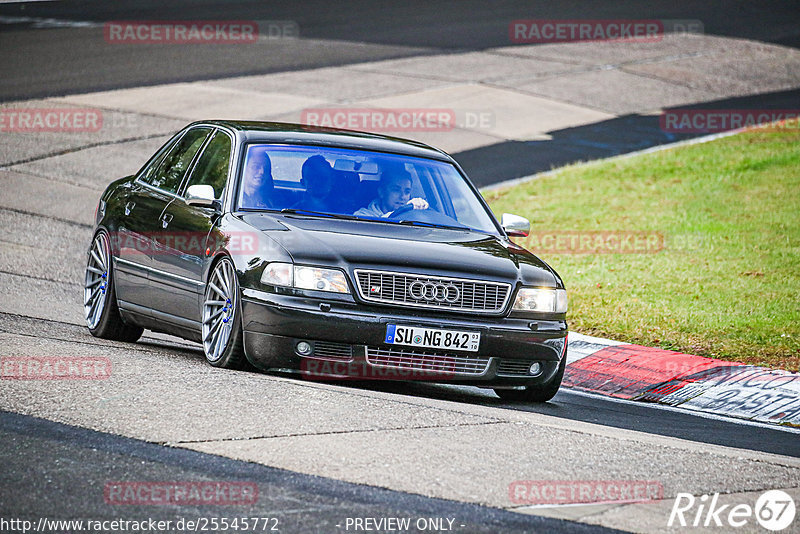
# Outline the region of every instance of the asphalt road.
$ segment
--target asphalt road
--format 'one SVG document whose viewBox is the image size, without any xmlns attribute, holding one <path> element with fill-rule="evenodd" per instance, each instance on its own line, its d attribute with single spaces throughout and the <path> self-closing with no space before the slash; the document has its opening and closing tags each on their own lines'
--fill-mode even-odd
<svg viewBox="0 0 800 534">
<path fill-rule="evenodd" d="M 512 513 L 495 508 L 417 495 L 415 491 L 391 491 L 379 483 L 348 483 L 349 476 L 311 476 L 302 472 L 316 469 L 315 452 L 303 453 L 294 442 L 286 445 L 296 452 L 302 470 L 269 468 L 271 452 L 256 463 L 235 460 L 237 453 L 220 451 L 212 455 L 191 451 L 216 443 L 270 448 L 267 440 L 321 438 L 330 457 L 321 461 L 344 468 L 367 450 L 345 452 L 335 438 L 367 434 L 380 447 L 380 432 L 395 427 L 390 443 L 400 453 L 425 462 L 424 469 L 447 480 L 469 485 L 461 468 L 453 479 L 453 466 L 428 457 L 432 449 L 449 450 L 437 439 L 407 442 L 403 434 L 433 428 L 494 425 L 497 418 L 532 417 L 533 424 L 526 438 L 534 457 L 546 454 L 545 472 L 568 473 L 579 481 L 588 464 L 596 479 L 631 468 L 653 479 L 664 480 L 664 457 L 654 451 L 652 462 L 637 449 L 658 450 L 639 442 L 647 435 L 666 437 L 667 455 L 677 456 L 677 466 L 704 479 L 703 466 L 682 458 L 685 444 L 696 444 L 703 462 L 712 462 L 718 444 L 730 449 L 734 455 L 769 458 L 800 457 L 798 432 L 723 418 L 710 418 L 678 410 L 562 390 L 552 401 L 542 405 L 506 404 L 488 390 L 461 386 L 397 383 L 311 383 L 285 376 L 214 370 L 205 364 L 198 345 L 150 334 L 137 344 L 109 343 L 91 337 L 81 325 L 0 313 L 0 338 L 4 355 L 98 355 L 110 358 L 114 365 L 113 382 L 33 384 L 1 383 L 0 406 L 35 416 L 0 411 L 0 461 L 5 466 L 0 485 L 0 517 L 28 519 L 141 520 L 169 520 L 240 516 L 277 518 L 282 532 L 341 532 L 348 518 L 452 518 L 461 532 L 607 532 L 587 525 Z M 258 485 L 259 501 L 241 507 L 175 503 L 167 506 L 130 506 L 110 504 L 103 499 L 103 487 L 117 481 L 246 482 Z M 539 441 L 561 420 L 569 431 L 556 441 L 577 454 L 571 461 L 559 461 L 554 451 L 540 448 Z M 594 453 L 591 436 L 574 423 L 586 423 L 622 438 L 620 449 L 607 442 Z M 366 469 L 378 480 L 400 478 L 415 486 L 415 474 L 395 471 L 383 461 Z M 432 406 L 447 407 L 448 415 L 444 421 L 430 411 Z M 508 448 L 496 442 L 489 449 L 501 455 Z M 475 413 L 493 414 L 492 419 L 475 421 Z M 595 463 L 594 455 L 606 458 L 607 467 Z M 419 489 L 425 495 L 431 487 L 420 481 Z M 512 472 L 520 458 L 508 458 Z M 426 415 L 405 419 L 419 409 Z M 141 435 L 144 441 L 119 435 Z M 487 476 L 486 487 L 498 482 Z M 231 418 L 228 405 L 238 414 Z M 518 477 L 527 469 L 519 466 Z M 106 432 L 88 429 L 118 429 Z"/>
<path fill-rule="evenodd" d="M 79 2 L 0 3 L 0 102 L 117 88 L 295 70 L 449 51 L 479 50 L 510 45 L 508 24 L 517 19 L 640 19 L 699 20 L 707 34 L 758 40 L 790 46 L 800 46 L 800 12 L 794 2 L 776 1 L 751 2 L 726 0 L 675 2 L 668 0 L 603 2 L 506 0 L 483 2 L 478 0 L 410 1 L 371 2 L 366 0 L 348 2 L 306 1 L 301 2 L 219 1 L 206 2 L 142 0 L 107 1 L 99 0 Z M 102 24 L 107 21 L 134 20 L 223 20 L 291 21 L 298 26 L 300 39 L 268 39 L 245 45 L 205 45 L 199 54 L 195 47 L 159 45 L 118 46 L 104 42 Z"/>
<path fill-rule="evenodd" d="M 425 531 L 428 519 L 441 522 L 454 532 L 475 533 L 506 533 L 558 532 L 582 534 L 619 532 L 608 528 L 554 519 L 522 515 L 501 510 L 337 481 L 180 449 L 176 449 L 6 412 L 0 412 L 0 461 L 4 465 L 0 495 L 0 518 L 30 521 L 36 526 L 42 517 L 56 521 L 79 520 L 112 521 L 117 519 L 171 521 L 173 526 L 167 531 L 180 532 L 192 528 L 176 528 L 181 520 L 197 522 L 213 518 L 259 518 L 258 527 L 246 531 L 308 532 L 329 533 L 352 531 L 354 518 L 408 518 L 412 527 L 409 532 Z M 230 505 L 198 504 L 175 504 L 167 506 L 117 504 L 104 498 L 104 489 L 110 480 L 208 482 L 256 484 L 258 497 L 254 503 Z M 80 532 L 74 526 L 53 530 Z"/>
<path fill-rule="evenodd" d="M 331 383 L 338 392 L 345 393 L 375 392 L 400 395 L 404 397 L 444 401 L 545 415 L 559 418 L 703 443 L 800 458 L 800 431 L 725 417 L 703 414 L 660 405 L 618 399 L 562 388 L 552 401 L 542 404 L 521 404 L 502 401 L 491 390 L 468 386 L 422 383 L 348 381 Z M 90 337 L 84 326 L 0 313 L 1 324 L 0 333 L 24 335 L 61 344 L 70 342 L 88 345 L 103 345 L 102 341 Z M 158 349 L 163 359 L 178 356 L 189 362 L 205 365 L 199 345 L 167 336 L 146 335 L 142 341 L 134 345 L 116 344 L 122 353 L 128 348 L 153 347 Z M 293 375 L 280 375 L 298 384 L 307 383 Z M 251 373 L 241 373 L 242 378 Z"/>
<path fill-rule="evenodd" d="M 360 387 L 423 397 L 490 406 L 541 414 L 616 428 L 632 430 L 704 443 L 795 457 L 800 457 L 800 434 L 776 428 L 772 425 L 760 425 L 723 417 L 715 417 L 657 405 L 611 398 L 564 388 L 549 403 L 524 405 L 502 402 L 491 391 L 472 387 L 413 383 L 399 384 L 360 385 Z"/>
</svg>

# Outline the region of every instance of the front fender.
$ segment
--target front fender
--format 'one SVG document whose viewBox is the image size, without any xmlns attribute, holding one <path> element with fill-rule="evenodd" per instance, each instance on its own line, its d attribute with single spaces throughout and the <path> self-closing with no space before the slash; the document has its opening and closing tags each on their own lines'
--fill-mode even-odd
<svg viewBox="0 0 800 534">
<path fill-rule="evenodd" d="M 261 275 L 265 266 L 271 262 L 292 262 L 292 258 L 287 250 L 263 232 L 251 226 L 232 214 L 228 213 L 222 215 L 217 223 L 211 228 L 207 241 L 208 247 L 203 269 L 203 280 L 207 280 L 213 265 L 223 255 L 230 257 L 236 271 L 239 284 L 241 288 L 259 288 Z"/>
</svg>

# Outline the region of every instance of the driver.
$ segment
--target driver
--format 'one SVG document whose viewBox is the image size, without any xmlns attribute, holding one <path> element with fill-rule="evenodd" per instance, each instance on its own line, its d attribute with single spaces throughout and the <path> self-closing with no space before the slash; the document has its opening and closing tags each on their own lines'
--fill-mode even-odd
<svg viewBox="0 0 800 534">
<path fill-rule="evenodd" d="M 325 158 L 321 155 L 314 155 L 307 159 L 302 166 L 301 175 L 301 183 L 306 189 L 305 196 L 293 207 L 296 209 L 325 212 L 331 210 L 329 199 L 333 186 L 333 170 Z"/>
<path fill-rule="evenodd" d="M 274 183 L 272 175 L 271 162 L 266 150 L 260 151 L 252 151 L 256 149 L 251 149 L 251 153 L 248 155 L 245 173 L 245 180 L 243 184 L 242 207 L 249 208 L 272 208 L 273 204 L 272 199 L 274 195 Z"/>
<path fill-rule="evenodd" d="M 411 205 L 415 209 L 428 209 L 429 205 L 425 199 L 418 197 L 410 199 L 412 184 L 412 177 L 408 171 L 404 170 L 390 174 L 382 173 L 377 192 L 378 196 L 367 206 L 356 211 L 353 215 L 372 217 L 388 217 L 391 213 L 407 204 Z"/>
</svg>

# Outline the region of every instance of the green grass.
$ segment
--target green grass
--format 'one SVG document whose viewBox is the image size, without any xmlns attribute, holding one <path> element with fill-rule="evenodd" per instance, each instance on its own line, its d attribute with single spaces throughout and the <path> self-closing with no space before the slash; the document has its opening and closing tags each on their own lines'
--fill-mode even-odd
<svg viewBox="0 0 800 534">
<path fill-rule="evenodd" d="M 656 253 L 600 254 L 555 253 L 551 250 L 528 247 L 558 270 L 570 294 L 570 329 L 623 341 L 716 358 L 799 371 L 800 356 L 800 131 L 752 131 L 726 138 L 625 159 L 561 168 L 556 174 L 504 190 L 485 193 L 495 213 L 516 213 L 532 220 L 532 233 L 636 231 L 663 234 L 664 248 Z M 526 239 L 516 240 L 526 247 Z"/>
</svg>

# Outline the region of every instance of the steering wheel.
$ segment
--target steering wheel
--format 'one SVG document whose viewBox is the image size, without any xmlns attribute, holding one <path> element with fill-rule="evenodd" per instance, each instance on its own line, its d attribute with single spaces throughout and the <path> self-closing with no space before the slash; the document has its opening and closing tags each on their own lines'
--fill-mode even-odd
<svg viewBox="0 0 800 534">
<path fill-rule="evenodd" d="M 390 219 L 395 219 L 404 214 L 414 210 L 413 204 L 407 203 L 392 212 L 388 217 Z"/>
<path fill-rule="evenodd" d="M 407 204 L 391 213 L 388 218 L 393 220 L 410 221 L 435 225 L 452 227 L 468 229 L 469 227 L 461 223 L 457 220 L 432 208 L 420 209 L 414 209 L 413 205 Z"/>
</svg>

